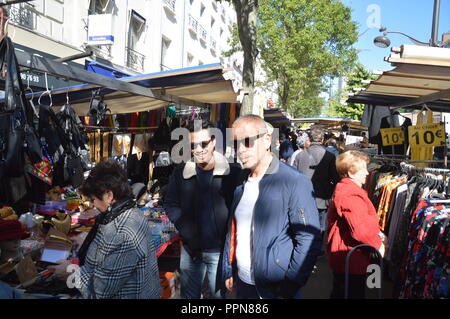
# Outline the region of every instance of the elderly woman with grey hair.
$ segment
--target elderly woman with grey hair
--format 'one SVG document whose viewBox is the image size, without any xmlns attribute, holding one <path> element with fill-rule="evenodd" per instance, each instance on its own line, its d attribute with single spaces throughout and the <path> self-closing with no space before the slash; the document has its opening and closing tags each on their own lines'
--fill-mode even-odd
<svg viewBox="0 0 450 319">
<path fill-rule="evenodd" d="M 293 166 L 293 164 L 297 155 L 302 151 L 307 149 L 311 145 L 309 137 L 307 133 L 301 133 L 297 138 L 297 142 L 298 150 L 296 150 L 290 158 L 289 161 L 289 165 Z"/>
</svg>

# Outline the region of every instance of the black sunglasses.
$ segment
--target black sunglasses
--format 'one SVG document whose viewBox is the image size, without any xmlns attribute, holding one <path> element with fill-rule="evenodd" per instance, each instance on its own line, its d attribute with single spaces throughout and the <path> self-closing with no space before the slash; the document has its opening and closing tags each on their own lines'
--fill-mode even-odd
<svg viewBox="0 0 450 319">
<path fill-rule="evenodd" d="M 196 149 L 199 144 L 201 148 L 204 149 L 211 143 L 212 139 L 211 139 L 207 141 L 203 141 L 198 143 L 191 143 L 191 149 L 194 150 Z"/>
<path fill-rule="evenodd" d="M 261 137 L 265 136 L 268 133 L 267 132 L 251 137 L 245 137 L 247 138 L 237 140 L 236 138 L 234 141 L 234 145 L 236 149 L 237 149 L 240 144 L 245 144 L 243 145 L 247 148 L 253 147 L 256 140 Z"/>
</svg>

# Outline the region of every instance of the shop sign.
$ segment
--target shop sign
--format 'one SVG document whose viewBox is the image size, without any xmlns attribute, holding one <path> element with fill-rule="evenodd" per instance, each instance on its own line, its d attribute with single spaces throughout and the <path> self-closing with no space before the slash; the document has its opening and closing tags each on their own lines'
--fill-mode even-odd
<svg viewBox="0 0 450 319">
<path fill-rule="evenodd" d="M 404 144 L 405 138 L 403 130 L 403 128 L 399 127 L 395 128 L 390 128 L 380 129 L 381 134 L 382 138 L 382 145 L 385 146 L 399 145 Z"/>
<path fill-rule="evenodd" d="M 409 142 L 412 147 L 417 146 L 441 146 L 445 145 L 445 136 L 444 125 L 440 123 L 432 123 L 430 124 L 425 124 L 413 126 L 409 127 L 408 130 Z"/>
</svg>

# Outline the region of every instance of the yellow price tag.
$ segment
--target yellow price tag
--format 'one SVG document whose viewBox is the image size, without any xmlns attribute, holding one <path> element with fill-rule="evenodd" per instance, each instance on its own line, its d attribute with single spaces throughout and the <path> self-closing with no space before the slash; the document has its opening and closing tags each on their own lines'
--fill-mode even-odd
<svg viewBox="0 0 450 319">
<path fill-rule="evenodd" d="M 381 134 L 382 138 L 382 145 L 385 146 L 399 145 L 404 144 L 405 138 L 403 128 L 399 127 L 397 128 L 392 128 L 380 129 Z"/>
<path fill-rule="evenodd" d="M 445 144 L 445 136 L 444 125 L 439 123 L 432 123 L 430 124 L 425 124 L 413 126 L 409 127 L 408 130 L 409 142 L 412 147 L 417 146 L 441 146 Z"/>
</svg>

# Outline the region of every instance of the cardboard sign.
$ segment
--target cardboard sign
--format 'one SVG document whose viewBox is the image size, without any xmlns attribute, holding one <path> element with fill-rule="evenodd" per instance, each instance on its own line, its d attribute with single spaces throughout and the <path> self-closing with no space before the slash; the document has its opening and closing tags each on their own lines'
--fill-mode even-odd
<svg viewBox="0 0 450 319">
<path fill-rule="evenodd" d="M 399 145 L 404 144 L 405 138 L 403 130 L 403 128 L 399 127 L 397 128 L 390 128 L 380 129 L 380 131 L 382 139 L 382 145 L 385 146 Z"/>
<path fill-rule="evenodd" d="M 432 123 L 430 124 L 425 124 L 413 126 L 409 127 L 408 130 L 409 142 L 412 147 L 423 146 L 441 146 L 445 145 L 445 136 L 444 125 L 439 123 Z"/>
</svg>

